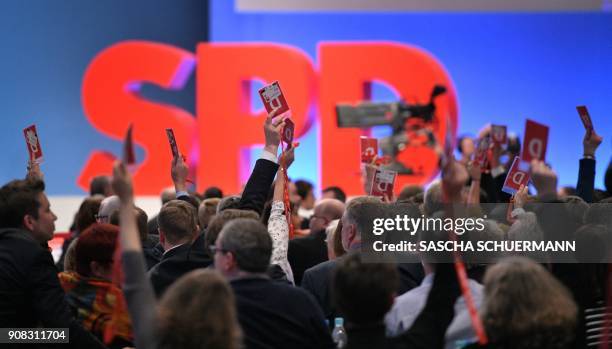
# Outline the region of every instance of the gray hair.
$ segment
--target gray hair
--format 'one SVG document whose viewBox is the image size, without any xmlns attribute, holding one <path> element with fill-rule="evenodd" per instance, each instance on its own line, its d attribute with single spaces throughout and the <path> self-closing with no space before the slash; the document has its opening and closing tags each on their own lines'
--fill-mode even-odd
<svg viewBox="0 0 612 349">
<path fill-rule="evenodd" d="M 266 271 L 269 265 L 272 252 L 272 240 L 265 226 L 257 220 L 249 218 L 238 218 L 227 223 L 222 229 L 219 237 L 221 249 L 234 254 L 239 270 L 255 273 L 262 273 Z"/>
</svg>

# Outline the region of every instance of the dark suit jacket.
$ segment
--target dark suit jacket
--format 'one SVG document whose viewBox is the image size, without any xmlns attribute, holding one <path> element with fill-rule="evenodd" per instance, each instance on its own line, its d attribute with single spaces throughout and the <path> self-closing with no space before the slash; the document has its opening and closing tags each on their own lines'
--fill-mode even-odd
<svg viewBox="0 0 612 349">
<path fill-rule="evenodd" d="M 44 327 L 69 328 L 70 346 L 76 348 L 105 348 L 93 335 L 80 326 L 72 315 L 65 300 L 65 293 L 61 287 L 57 276 L 58 272 L 54 264 L 51 254 L 33 239 L 27 231 L 14 229 L 1 229 L 0 234 L 0 327 L 26 328 L 42 326 Z M 19 344 L 13 346 L 2 344 L 8 348 L 20 348 Z M 24 346 L 29 348 L 36 347 L 30 344 Z"/>
<path fill-rule="evenodd" d="M 577 186 L 576 185 L 577 195 L 588 203 L 593 203 L 593 195 L 595 176 L 595 168 L 596 162 L 594 159 L 590 159 L 584 158 L 579 161 L 579 170 Z"/>
<path fill-rule="evenodd" d="M 200 268 L 207 268 L 212 264 L 212 260 L 206 252 L 204 248 L 204 241 L 203 234 L 200 234 L 192 244 L 185 244 L 171 249 L 165 253 L 159 263 L 149 270 L 148 275 L 150 279 L 157 297 L 160 298 L 168 287 L 183 275 L 193 270 Z"/>
<path fill-rule="evenodd" d="M 269 191 L 279 167 L 279 165 L 271 161 L 264 159 L 258 159 L 246 185 L 239 203 L 239 209 L 252 210 L 256 212 L 261 216 L 264 208 L 265 203 L 267 200 Z"/>
<path fill-rule="evenodd" d="M 261 277 L 257 278 L 241 278 L 233 280 L 230 283 L 235 295 L 239 322 L 243 331 L 245 348 L 250 349 L 271 348 L 286 349 L 334 348 L 334 346 L 320 309 L 310 295 L 302 289 Z"/>
<path fill-rule="evenodd" d="M 307 236 L 290 240 L 288 248 L 288 259 L 292 269 L 296 285 L 300 285 L 302 280 L 303 275 L 306 270 L 318 264 L 328 260 L 327 247 L 325 240 L 326 236 L 325 229 L 317 232 L 312 232 Z"/>
<path fill-rule="evenodd" d="M 342 257 L 338 259 L 327 261 L 306 270 L 303 276 L 301 287 L 307 290 L 313 295 L 323 311 L 326 318 L 332 320 L 338 313 L 333 303 L 331 295 L 331 283 L 332 277 L 338 262 Z M 397 294 L 402 294 L 419 285 L 424 277 L 424 273 L 421 264 L 415 263 L 406 263 L 398 265 L 398 270 L 400 278 L 400 287 Z"/>
</svg>

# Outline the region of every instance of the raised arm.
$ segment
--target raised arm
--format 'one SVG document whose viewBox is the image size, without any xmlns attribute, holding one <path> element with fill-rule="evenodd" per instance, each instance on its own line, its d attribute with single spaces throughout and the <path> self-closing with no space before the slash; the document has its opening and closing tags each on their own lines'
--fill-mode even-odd
<svg viewBox="0 0 612 349">
<path fill-rule="evenodd" d="M 239 209 L 252 210 L 261 215 L 271 186 L 274 180 L 278 167 L 277 153 L 281 138 L 280 133 L 285 122 L 276 117 L 276 110 L 268 115 L 264 124 L 265 145 L 261 157 L 257 162 L 246 185 L 239 204 Z"/>
<path fill-rule="evenodd" d="M 125 278 L 123 289 L 132 321 L 134 331 L 136 348 L 156 348 L 154 330 L 156 322 L 155 299 L 152 287 L 146 275 L 145 262 L 133 208 L 134 206 L 132 183 L 131 177 L 124 164 L 118 162 L 114 164 L 112 184 L 114 191 L 120 200 L 120 231 L 119 240 L 122 257 L 122 266 Z"/>
<path fill-rule="evenodd" d="M 596 150 L 601 143 L 603 139 L 601 136 L 597 135 L 595 131 L 594 130 L 586 132 L 583 142 L 583 157 L 579 163 L 579 170 L 577 186 L 576 185 L 577 195 L 584 199 L 587 203 L 591 203 L 593 200 L 593 195 L 595 175 L 595 164 L 596 166 L 595 154 Z"/>
<path fill-rule="evenodd" d="M 268 224 L 268 230 L 273 242 L 273 248 L 271 260 L 271 264 L 276 264 L 280 266 L 289 281 L 294 283 L 294 279 L 291 267 L 288 261 L 287 255 L 289 239 L 289 226 L 285 215 L 284 194 L 285 177 L 283 173 L 285 169 L 279 167 L 276 181 L 274 189 L 274 193 L 272 206 Z M 281 157 L 287 165 L 287 169 L 294 160 L 294 146 L 286 152 L 281 155 Z"/>
<path fill-rule="evenodd" d="M 469 172 L 471 179 L 471 183 L 469 191 L 467 200 L 467 204 L 480 204 L 480 198 L 481 176 L 481 168 L 480 164 L 475 163 L 475 161 L 471 161 L 473 162 L 469 166 Z"/>
</svg>

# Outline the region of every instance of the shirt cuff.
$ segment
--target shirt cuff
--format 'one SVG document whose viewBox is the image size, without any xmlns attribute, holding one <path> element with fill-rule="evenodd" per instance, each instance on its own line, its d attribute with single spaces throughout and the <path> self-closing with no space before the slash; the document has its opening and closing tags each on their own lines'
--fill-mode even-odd
<svg viewBox="0 0 612 349">
<path fill-rule="evenodd" d="M 277 155 L 270 152 L 264 149 L 261 154 L 260 159 L 263 159 L 268 160 L 274 163 L 278 163 L 278 160 Z"/>
<path fill-rule="evenodd" d="M 180 191 L 176 192 L 176 198 L 178 198 L 184 196 L 189 196 L 189 193 L 185 191 Z"/>
<path fill-rule="evenodd" d="M 502 166 L 498 166 L 492 169 L 491 170 L 491 174 L 494 178 L 499 176 L 505 172 L 505 168 Z"/>
</svg>

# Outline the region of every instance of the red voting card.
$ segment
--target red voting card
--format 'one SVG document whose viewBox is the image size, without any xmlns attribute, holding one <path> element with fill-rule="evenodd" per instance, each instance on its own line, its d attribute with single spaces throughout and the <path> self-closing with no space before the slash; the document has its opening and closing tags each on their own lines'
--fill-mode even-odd
<svg viewBox="0 0 612 349">
<path fill-rule="evenodd" d="M 589 131 L 589 132 L 593 130 L 593 124 L 591 118 L 589 114 L 586 106 L 577 106 L 576 108 L 578 112 L 583 124 L 585 128 L 585 130 Z"/>
<path fill-rule="evenodd" d="M 287 149 L 291 148 L 294 136 L 294 133 L 295 125 L 291 119 L 287 118 L 284 120 L 285 124 L 282 130 L 282 134 L 281 137 L 283 142 L 287 144 Z"/>
<path fill-rule="evenodd" d="M 507 193 L 513 195 L 518 191 L 521 185 L 527 186 L 530 178 L 529 171 L 530 166 L 529 163 L 522 161 L 519 157 L 515 157 L 511 167 L 507 175 L 503 185 L 502 191 Z"/>
<path fill-rule="evenodd" d="M 370 188 L 370 195 L 375 196 L 382 197 L 387 196 L 389 199 L 393 197 L 393 192 L 394 184 L 397 173 L 394 171 L 377 168 L 373 176 L 372 180 L 372 184 Z"/>
<path fill-rule="evenodd" d="M 498 144 L 506 144 L 507 142 L 507 127 L 504 125 L 492 125 L 491 128 L 491 137 L 494 143 Z"/>
<path fill-rule="evenodd" d="M 479 141 L 474 157 L 474 161 L 477 165 L 481 166 L 483 170 L 486 166 L 487 162 L 487 157 L 488 151 L 490 147 L 491 141 L 489 137 L 484 137 Z"/>
<path fill-rule="evenodd" d="M 522 160 L 529 163 L 534 159 L 544 161 L 546 153 L 549 128 L 546 125 L 540 124 L 531 120 L 527 120 L 525 130 L 523 147 L 521 155 Z"/>
<path fill-rule="evenodd" d="M 276 81 L 271 84 L 264 87 L 259 90 L 259 93 L 265 108 L 268 113 L 269 113 L 275 110 L 279 110 L 276 115 L 280 115 L 288 111 L 289 107 L 287 102 L 283 94 L 278 81 Z"/>
<path fill-rule="evenodd" d="M 376 138 L 372 138 L 361 136 L 360 139 L 361 159 L 361 163 L 371 163 L 375 156 L 378 155 L 378 141 Z"/>
<path fill-rule="evenodd" d="M 41 163 L 43 159 L 42 149 L 40 145 L 39 139 L 35 125 L 31 125 L 23 130 L 29 154 L 30 160 L 36 162 Z"/>
<path fill-rule="evenodd" d="M 126 133 L 123 146 L 123 156 L 122 161 L 127 165 L 134 165 L 135 163 L 135 154 L 134 149 L 133 138 L 132 134 L 133 128 L 132 124 L 130 124 Z"/>
<path fill-rule="evenodd" d="M 173 129 L 167 127 L 166 132 L 167 136 L 171 149 L 174 158 L 178 158 L 180 155 L 177 144 Z"/>
</svg>

